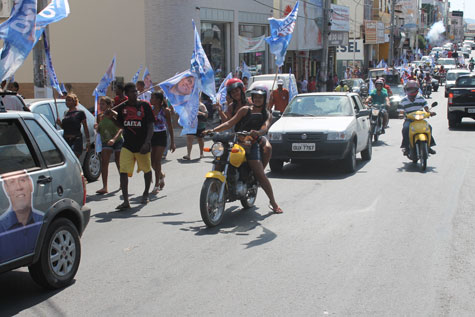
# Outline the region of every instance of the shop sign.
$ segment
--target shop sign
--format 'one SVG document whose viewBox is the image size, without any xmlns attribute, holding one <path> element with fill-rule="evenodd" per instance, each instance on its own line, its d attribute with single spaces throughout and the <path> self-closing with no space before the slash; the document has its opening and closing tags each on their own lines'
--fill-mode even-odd
<svg viewBox="0 0 475 317">
<path fill-rule="evenodd" d="M 254 52 L 265 51 L 265 35 L 262 36 L 253 38 L 252 38 L 241 36 L 239 36 L 239 53 L 249 53 Z"/>
<path fill-rule="evenodd" d="M 348 45 L 348 38 L 349 40 L 348 32 L 336 32 L 332 31 L 329 36 L 328 40 L 329 42 L 329 46 L 344 46 Z"/>
<path fill-rule="evenodd" d="M 364 47 L 363 40 L 361 39 L 355 39 L 357 40 L 350 39 L 348 45 L 345 45 L 337 47 L 337 60 L 364 60 Z"/>
<path fill-rule="evenodd" d="M 385 41 L 385 27 L 384 23 L 380 21 L 370 20 L 365 20 L 365 44 L 377 44 L 384 43 Z"/>
<path fill-rule="evenodd" d="M 340 5 L 331 4 L 331 11 L 332 9 L 331 18 L 331 31 L 344 31 L 349 32 L 350 30 L 350 25 L 349 21 L 350 11 L 349 7 Z"/>
</svg>

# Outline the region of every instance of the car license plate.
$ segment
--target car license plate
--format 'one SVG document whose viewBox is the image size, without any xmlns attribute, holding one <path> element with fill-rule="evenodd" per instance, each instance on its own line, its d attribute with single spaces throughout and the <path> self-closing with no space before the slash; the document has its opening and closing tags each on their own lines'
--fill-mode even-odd
<svg viewBox="0 0 475 317">
<path fill-rule="evenodd" d="M 468 109 L 468 113 L 475 113 L 475 109 Z"/>
<path fill-rule="evenodd" d="M 314 151 L 316 150 L 315 143 L 293 143 L 292 146 L 292 151 Z"/>
</svg>

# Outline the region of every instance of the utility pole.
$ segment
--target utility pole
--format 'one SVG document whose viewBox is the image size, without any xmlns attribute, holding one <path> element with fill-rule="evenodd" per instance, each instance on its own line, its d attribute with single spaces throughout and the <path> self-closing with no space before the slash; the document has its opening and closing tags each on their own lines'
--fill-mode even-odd
<svg viewBox="0 0 475 317">
<path fill-rule="evenodd" d="M 331 9 L 331 0 L 324 0 L 323 15 L 323 30 L 322 43 L 323 47 L 322 52 L 321 75 L 321 78 L 323 82 L 322 86 L 322 90 L 326 92 L 326 84 L 328 77 L 328 62 L 329 40 L 330 28 L 331 24 L 330 19 L 330 15 L 332 14 Z"/>
<path fill-rule="evenodd" d="M 44 43 L 42 37 L 36 44 L 33 50 L 33 63 L 34 85 L 34 93 L 36 98 L 46 97 L 46 91 L 45 68 L 45 58 Z M 38 13 L 48 5 L 48 0 L 37 0 L 37 5 Z M 48 34 L 48 28 L 46 28 L 46 34 Z"/>
<path fill-rule="evenodd" d="M 394 53 L 394 25 L 394 16 L 395 6 L 396 0 L 391 0 L 391 12 L 390 21 L 391 25 L 390 26 L 390 48 L 388 62 L 389 66 L 391 66 L 393 65 Z"/>
</svg>

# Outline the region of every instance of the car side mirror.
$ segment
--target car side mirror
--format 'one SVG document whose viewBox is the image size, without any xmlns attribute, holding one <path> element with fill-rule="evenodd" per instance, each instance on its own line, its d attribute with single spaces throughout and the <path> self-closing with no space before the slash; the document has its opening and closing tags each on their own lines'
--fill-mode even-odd
<svg viewBox="0 0 475 317">
<path fill-rule="evenodd" d="M 283 114 L 279 111 L 276 110 L 272 111 L 272 116 L 275 118 L 280 118 L 282 115 Z"/>
<path fill-rule="evenodd" d="M 431 104 L 431 107 L 436 107 L 438 104 L 438 102 L 435 102 Z"/>
<path fill-rule="evenodd" d="M 366 117 L 370 115 L 370 111 L 372 110 L 369 109 L 364 109 L 360 110 L 359 113 L 358 111 L 356 115 L 359 119 L 359 117 Z"/>
</svg>

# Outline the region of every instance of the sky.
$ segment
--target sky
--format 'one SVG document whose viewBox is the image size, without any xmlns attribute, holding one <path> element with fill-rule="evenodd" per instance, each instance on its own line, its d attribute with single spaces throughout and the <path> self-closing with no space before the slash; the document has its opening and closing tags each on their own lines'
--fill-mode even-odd
<svg viewBox="0 0 475 317">
<path fill-rule="evenodd" d="M 451 6 L 451 10 L 462 11 L 464 11 L 464 18 L 468 18 L 475 19 L 475 9 L 474 0 L 449 0 Z"/>
</svg>

